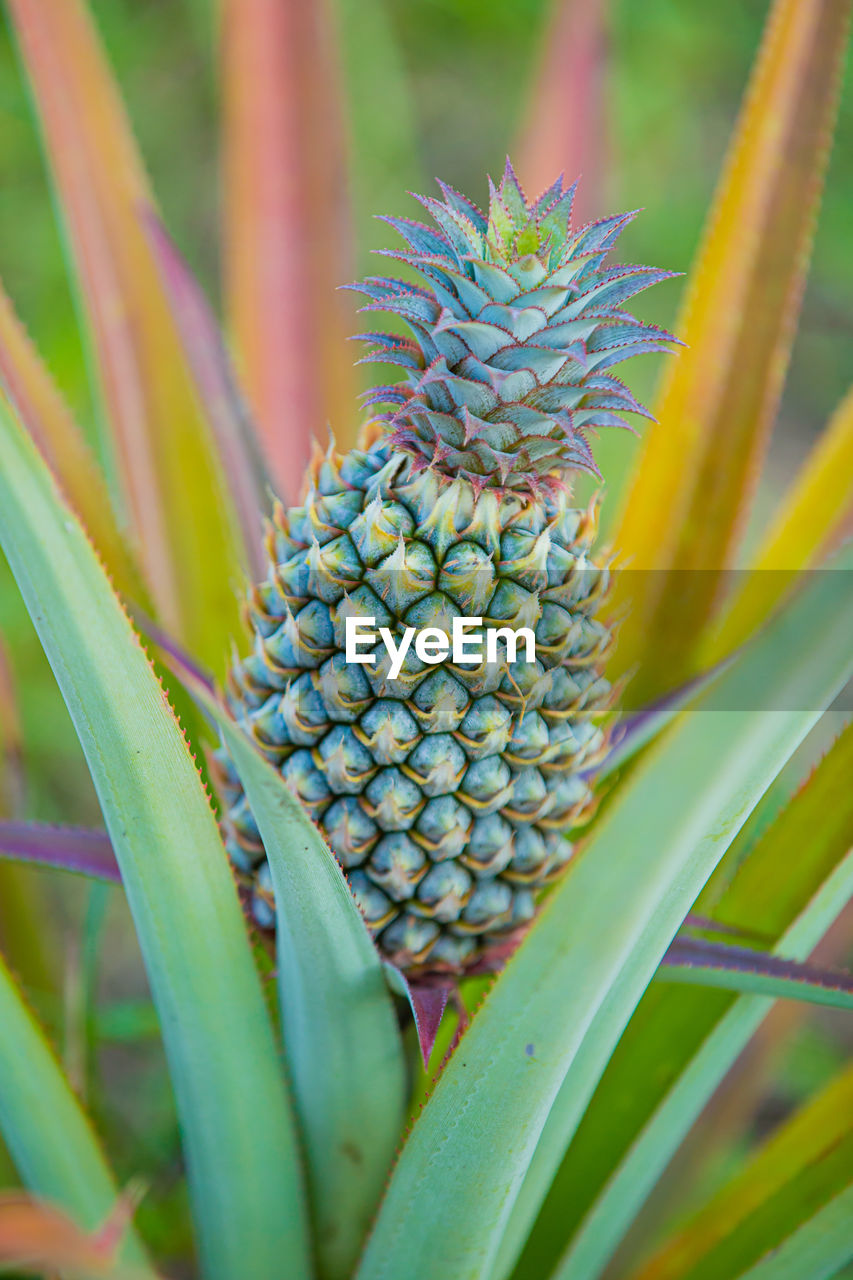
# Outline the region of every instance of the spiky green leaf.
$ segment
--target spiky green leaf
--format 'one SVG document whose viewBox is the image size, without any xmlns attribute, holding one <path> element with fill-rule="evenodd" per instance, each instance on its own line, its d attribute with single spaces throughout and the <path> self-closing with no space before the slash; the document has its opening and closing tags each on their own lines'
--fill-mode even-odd
<svg viewBox="0 0 853 1280">
<path fill-rule="evenodd" d="M 350 1276 L 378 1202 L 401 1135 L 406 1089 L 401 1039 L 380 959 L 339 865 L 295 796 L 209 693 L 197 684 L 193 691 L 219 725 L 261 833 L 272 874 L 276 902 L 278 974 L 285 1048 L 309 1163 L 318 1255 L 324 1275 L 336 1280 Z"/>
<path fill-rule="evenodd" d="M 0 541 L 66 702 L 89 764 L 132 912 L 165 1041 L 182 1129 L 204 1273 L 211 1277 L 274 1274 L 284 1250 L 293 1276 L 309 1275 L 301 1186 L 294 1131 L 274 1039 L 217 824 L 180 730 L 158 682 L 86 537 L 30 440 L 7 411 L 0 409 Z"/>
</svg>

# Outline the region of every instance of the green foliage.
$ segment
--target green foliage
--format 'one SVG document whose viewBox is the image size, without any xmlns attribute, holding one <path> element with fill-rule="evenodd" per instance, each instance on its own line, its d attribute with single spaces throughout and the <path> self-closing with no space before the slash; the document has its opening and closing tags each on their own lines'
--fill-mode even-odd
<svg viewBox="0 0 853 1280">
<path fill-rule="evenodd" d="M 294 1276 L 307 1269 L 300 1173 L 288 1100 L 226 857 L 207 796 L 167 700 L 88 541 L 34 447 L 4 405 L 0 409 L 0 542 L 21 590 L 80 737 L 122 873 L 163 1034 L 186 1145 L 188 1172 L 196 1207 L 200 1250 L 210 1276 L 233 1275 L 240 1262 L 263 1273 L 283 1246 L 291 1253 Z M 256 1130 L 255 1099 L 264 1098 L 264 1123 Z"/>
<path fill-rule="evenodd" d="M 268 853 L 277 904 L 277 954 L 282 1026 L 297 1110 L 300 1117 L 313 1191 L 316 1245 L 323 1273 L 333 1278 L 349 1275 L 356 1260 L 398 1144 L 405 1102 L 404 1064 L 401 1041 L 380 961 L 340 867 L 280 774 L 262 759 L 209 695 L 204 702 L 218 723 L 239 772 Z"/>
</svg>

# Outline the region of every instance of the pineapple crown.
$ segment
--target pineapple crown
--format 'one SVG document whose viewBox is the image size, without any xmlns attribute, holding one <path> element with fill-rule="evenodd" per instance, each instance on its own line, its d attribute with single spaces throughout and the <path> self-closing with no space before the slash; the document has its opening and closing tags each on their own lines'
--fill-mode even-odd
<svg viewBox="0 0 853 1280">
<path fill-rule="evenodd" d="M 446 184 L 438 182 L 445 200 L 415 195 L 433 218 L 434 228 L 405 218 L 384 218 L 405 240 L 409 249 L 376 251 L 415 268 L 424 284 L 373 276 L 352 287 L 369 297 L 362 311 L 390 312 L 404 320 L 413 338 L 372 331 L 355 336 L 371 344 L 364 361 L 395 365 L 405 370 L 398 382 L 373 387 L 366 404 L 391 406 L 383 414 L 391 444 L 413 455 L 415 470 L 430 467 L 450 477 L 464 476 L 478 492 L 487 487 L 537 493 L 563 486 L 566 473 L 575 469 L 599 474 L 587 437 L 601 427 L 630 427 L 621 415 L 627 412 L 652 417 L 609 368 L 632 355 L 664 349 L 676 338 L 656 326 L 640 322 L 621 307 L 628 298 L 674 273 L 637 266 L 604 266 L 607 255 L 635 212 L 609 217 L 574 230 L 570 224 L 575 183 L 564 190 L 562 177 L 534 202 L 529 204 L 509 161 L 498 188 L 489 179 L 489 216 Z"/>
</svg>

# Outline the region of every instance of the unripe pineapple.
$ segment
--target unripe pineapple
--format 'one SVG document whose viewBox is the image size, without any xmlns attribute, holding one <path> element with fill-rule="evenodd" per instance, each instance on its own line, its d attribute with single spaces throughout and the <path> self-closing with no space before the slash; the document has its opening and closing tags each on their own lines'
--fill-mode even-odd
<svg viewBox="0 0 853 1280">
<path fill-rule="evenodd" d="M 489 216 L 444 184 L 444 200 L 421 198 L 436 227 L 389 218 L 410 249 L 389 254 L 419 271 L 423 285 L 372 277 L 359 287 L 370 299 L 364 310 L 395 313 L 408 325 L 411 340 L 377 331 L 360 335 L 372 345 L 367 359 L 403 367 L 402 381 L 373 389 L 368 402 L 391 407 L 365 446 L 340 457 L 333 448 L 313 464 L 303 506 L 276 511 L 268 542 L 271 570 L 253 597 L 254 652 L 233 670 L 230 693 L 233 709 L 318 823 L 344 869 L 382 954 L 406 970 L 463 970 L 531 920 L 538 891 L 561 872 L 573 850 L 565 834 L 590 816 L 590 771 L 606 749 L 606 734 L 598 723 L 611 695 L 600 669 L 611 635 L 595 614 L 607 584 L 607 570 L 590 559 L 596 512 L 573 507 L 568 481 L 573 470 L 597 471 L 586 437 L 601 426 L 626 426 L 620 414 L 645 412 L 609 368 L 631 355 L 660 349 L 670 336 L 621 310 L 626 299 L 668 274 L 643 268 L 602 265 L 630 213 L 571 230 L 572 194 L 560 181 L 529 205 L 509 164 L 499 188 L 490 186 Z M 482 617 L 484 627 L 534 628 L 537 660 L 525 662 L 524 645 L 510 663 L 504 639 L 493 662 L 427 664 L 410 648 L 395 679 L 386 646 L 377 643 L 372 666 L 345 662 L 346 617 L 370 617 L 399 637 L 405 627 L 451 629 L 453 617 Z M 260 837 L 238 782 L 226 761 L 229 852 L 251 889 L 254 914 L 262 927 L 274 926 L 271 880 Z"/>
</svg>

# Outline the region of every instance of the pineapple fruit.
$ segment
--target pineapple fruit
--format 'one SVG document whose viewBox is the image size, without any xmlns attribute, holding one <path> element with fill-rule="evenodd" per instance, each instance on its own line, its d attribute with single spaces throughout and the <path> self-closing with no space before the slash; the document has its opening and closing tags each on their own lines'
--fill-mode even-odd
<svg viewBox="0 0 853 1280">
<path fill-rule="evenodd" d="M 597 509 L 572 505 L 571 472 L 597 472 L 587 438 L 602 426 L 626 426 L 622 414 L 646 412 L 610 368 L 631 355 L 661 349 L 672 337 L 622 310 L 626 299 L 669 274 L 660 270 L 603 265 L 631 213 L 571 229 L 572 188 L 559 182 L 529 204 L 509 163 L 499 187 L 491 185 L 488 215 L 443 183 L 443 201 L 419 196 L 435 226 L 388 218 L 408 247 L 387 253 L 418 271 L 422 285 L 377 276 L 358 286 L 369 299 L 363 310 L 391 313 L 406 322 L 411 338 L 376 331 L 358 335 L 371 345 L 366 359 L 402 368 L 402 381 L 373 388 L 367 403 L 385 408 L 361 447 L 341 457 L 332 446 L 312 464 L 303 506 L 276 510 L 268 535 L 269 575 L 251 597 L 254 652 L 232 668 L 229 695 L 232 709 L 311 813 L 344 869 L 381 954 L 407 972 L 461 972 L 483 964 L 525 927 L 534 914 L 537 892 L 559 875 L 573 852 L 566 833 L 589 818 L 593 802 L 590 778 L 608 743 L 601 721 L 612 695 L 601 668 L 612 634 L 596 614 L 608 584 L 608 568 L 592 558 Z M 410 646 L 398 672 L 386 647 L 377 642 L 372 665 L 346 661 L 346 618 L 370 619 L 399 638 L 407 626 L 450 634 L 455 618 L 480 618 L 484 628 L 531 628 L 535 634 L 535 661 L 500 637 L 491 660 L 423 662 Z M 222 756 L 229 854 L 250 893 L 254 917 L 263 929 L 275 926 L 272 886 L 261 840 L 236 774 Z"/>
</svg>

